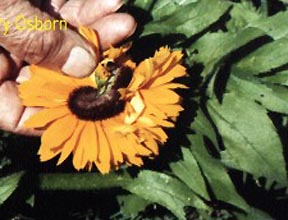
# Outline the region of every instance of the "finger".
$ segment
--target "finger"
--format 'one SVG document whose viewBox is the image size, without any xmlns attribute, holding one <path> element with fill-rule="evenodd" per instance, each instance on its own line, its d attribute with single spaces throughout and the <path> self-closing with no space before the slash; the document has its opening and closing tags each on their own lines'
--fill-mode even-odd
<svg viewBox="0 0 288 220">
<path fill-rule="evenodd" d="M 127 14 L 121 13 L 115 13 L 117 14 L 113 14 L 109 15 L 90 25 L 90 27 L 94 29 L 98 32 L 101 45 L 104 50 L 108 48 L 112 45 L 118 44 L 120 42 L 126 39 L 133 34 L 137 26 L 137 25 L 133 17 Z"/>
<path fill-rule="evenodd" d="M 47 0 L 43 2 L 43 7 L 42 5 L 43 10 L 47 11 L 48 13 L 54 17 L 58 17 L 59 16 L 59 12 L 62 7 L 66 2 L 66 0 Z"/>
<path fill-rule="evenodd" d="M 20 98 L 18 96 L 18 91 L 15 82 L 11 81 L 6 81 L 0 85 L 0 101 L 1 105 L 0 114 L 0 127 L 1 129 L 15 133 L 26 135 L 41 135 L 42 132 L 37 130 L 24 128 L 23 123 L 32 115 L 36 113 L 40 109 L 34 108 L 26 108 L 22 106 Z"/>
<path fill-rule="evenodd" d="M 30 128 L 26 128 L 24 125 L 24 124 L 31 116 L 35 114 L 41 110 L 41 108 L 33 107 L 25 107 L 23 112 L 21 116 L 20 117 L 19 123 L 18 123 L 17 127 L 13 130 L 11 132 L 24 135 L 31 136 L 40 136 L 42 135 L 44 130 L 38 129 L 40 130 Z"/>
<path fill-rule="evenodd" d="M 9 58 L 6 55 L 3 49 L 1 47 L 0 49 L 0 85 L 2 84 L 5 79 L 9 78 L 10 62 Z"/>
<path fill-rule="evenodd" d="M 19 73 L 19 70 L 22 68 L 24 61 L 20 59 L 16 56 L 14 54 L 10 54 L 9 58 L 12 60 L 15 65 L 15 70 L 16 68 L 17 73 Z"/>
<path fill-rule="evenodd" d="M 30 79 L 31 78 L 31 74 L 30 67 L 28 66 L 26 66 L 22 68 L 17 78 L 16 79 L 16 83 L 19 84 L 20 84 Z"/>
<path fill-rule="evenodd" d="M 116 12 L 124 3 L 122 0 L 84 0 L 70 0 L 62 7 L 60 11 L 60 15 L 71 24 L 75 26 L 83 25 L 87 26 L 95 22 L 101 18 L 109 14 Z"/>
<path fill-rule="evenodd" d="M 24 24 L 27 19 L 31 19 L 35 23 L 35 19 L 43 21 L 52 21 L 53 19 L 47 14 L 33 7 L 28 1 L 22 0 L 1 0 L 0 5 L 0 18 L 4 18 L 11 23 L 8 34 L 2 34 L 4 31 L 4 25 L 0 25 L 0 43 L 6 50 L 14 54 L 19 58 L 22 59 L 31 64 L 36 64 L 59 70 L 61 69 L 64 73 L 78 77 L 88 76 L 95 68 L 96 64 L 96 58 L 94 52 L 87 43 L 76 33 L 70 30 L 60 30 L 59 26 L 54 25 L 56 29 L 46 31 L 28 30 Z M 15 18 L 19 18 L 21 15 L 19 24 L 17 29 Z M 21 32 L 19 29 L 19 25 L 25 28 Z"/>
<path fill-rule="evenodd" d="M 12 81 L 7 81 L 12 77 L 11 70 L 13 73 L 12 63 L 13 65 L 13 60 L 7 56 L 4 50 L 0 49 L 0 129 L 4 129 L 4 130 L 16 133 L 30 135 L 41 135 L 41 131 L 37 131 L 32 129 L 24 129 L 23 124 L 33 113 L 34 115 L 36 111 L 40 111 L 36 108 L 24 108 L 21 103 L 20 99 L 18 97 L 18 92 L 15 83 Z M 27 68 L 21 73 L 26 75 L 26 81 L 29 77 L 28 73 L 29 69 Z M 15 58 L 16 66 L 17 64 L 17 59 Z"/>
<path fill-rule="evenodd" d="M 42 4 L 43 6 L 43 1 L 41 0 L 29 0 L 32 5 L 36 7 L 41 8 Z"/>
</svg>

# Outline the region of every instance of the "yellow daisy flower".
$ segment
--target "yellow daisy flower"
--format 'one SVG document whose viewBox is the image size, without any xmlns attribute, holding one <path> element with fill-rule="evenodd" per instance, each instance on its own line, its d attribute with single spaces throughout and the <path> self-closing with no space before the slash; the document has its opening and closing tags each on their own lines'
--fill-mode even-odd
<svg viewBox="0 0 288 220">
<path fill-rule="evenodd" d="M 184 88 L 183 85 L 170 82 L 174 79 L 185 75 L 185 69 L 180 63 L 182 56 L 180 51 L 172 52 L 166 47 L 160 48 L 153 57 L 145 60 L 137 66 L 124 53 L 129 49 L 129 45 L 119 48 L 111 48 L 103 53 L 102 60 L 94 72 L 89 77 L 81 79 L 73 78 L 43 67 L 31 65 L 32 78 L 19 86 L 20 96 L 25 106 L 43 107 L 43 109 L 25 122 L 26 127 L 44 130 L 39 151 L 40 161 L 47 161 L 59 155 L 58 165 L 68 158 L 71 153 L 73 154 L 73 165 L 78 170 L 86 168 L 91 171 L 94 163 L 101 173 L 108 173 L 112 168 L 116 169 L 122 164 L 142 166 L 142 156 L 151 158 L 158 154 L 158 145 L 166 142 L 167 136 L 163 128 L 173 127 L 175 119 L 183 109 L 180 104 L 181 97 L 172 90 L 178 88 Z M 98 54 L 99 43 L 95 32 L 82 27 L 79 32 L 94 46 Z"/>
</svg>

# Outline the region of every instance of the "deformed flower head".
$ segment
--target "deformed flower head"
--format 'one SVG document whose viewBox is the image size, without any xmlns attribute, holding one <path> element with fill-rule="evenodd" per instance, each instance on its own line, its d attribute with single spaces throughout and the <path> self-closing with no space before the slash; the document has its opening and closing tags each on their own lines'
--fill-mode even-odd
<svg viewBox="0 0 288 220">
<path fill-rule="evenodd" d="M 71 153 L 73 154 L 73 165 L 78 170 L 86 168 L 91 170 L 94 163 L 101 173 L 107 173 L 113 168 L 117 169 L 123 163 L 140 166 L 143 164 L 142 157 L 152 157 L 158 154 L 158 145 L 166 142 L 167 136 L 163 128 L 173 127 L 175 119 L 183 109 L 180 104 L 181 97 L 172 90 L 186 87 L 177 83 L 171 83 L 174 79 L 185 75 L 185 69 L 180 63 L 182 56 L 180 51 L 173 52 L 167 47 L 160 48 L 153 57 L 145 60 L 136 66 L 125 53 L 129 48 L 129 46 L 117 48 L 111 48 L 103 53 L 102 60 L 94 72 L 88 78 L 76 79 L 42 67 L 33 65 L 30 67 L 32 74 L 32 78 L 19 86 L 20 96 L 25 106 L 34 106 L 44 108 L 25 122 L 25 127 L 44 129 L 39 152 L 41 161 L 47 161 L 59 155 L 58 165 L 68 158 Z M 98 54 L 98 41 L 95 32 L 83 27 L 80 32 L 89 42 L 95 46 L 95 50 Z"/>
</svg>

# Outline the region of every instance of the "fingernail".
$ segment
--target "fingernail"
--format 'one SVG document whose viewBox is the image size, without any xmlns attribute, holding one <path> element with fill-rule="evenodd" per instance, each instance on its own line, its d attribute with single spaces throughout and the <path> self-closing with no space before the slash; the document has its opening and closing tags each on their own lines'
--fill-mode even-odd
<svg viewBox="0 0 288 220">
<path fill-rule="evenodd" d="M 19 74 L 17 78 L 16 77 L 16 82 L 20 84 L 30 79 L 31 77 L 30 67 L 28 66 L 26 66 L 21 69 Z"/>
<path fill-rule="evenodd" d="M 111 3 L 114 7 L 114 11 L 116 11 L 122 7 L 125 3 L 123 0 L 113 0 L 109 2 L 111 2 L 110 5 Z"/>
<path fill-rule="evenodd" d="M 91 73 L 92 73 L 96 66 L 96 60 L 94 56 L 84 49 L 80 47 L 74 47 L 71 51 L 69 56 L 65 64 L 63 65 L 62 70 L 65 73 L 72 76 L 80 78 L 83 77 L 87 76 Z"/>
</svg>

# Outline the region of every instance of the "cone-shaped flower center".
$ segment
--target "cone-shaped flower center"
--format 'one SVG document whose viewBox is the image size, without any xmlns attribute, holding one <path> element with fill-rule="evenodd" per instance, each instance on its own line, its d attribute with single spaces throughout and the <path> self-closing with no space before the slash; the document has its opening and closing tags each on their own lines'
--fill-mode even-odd
<svg viewBox="0 0 288 220">
<path fill-rule="evenodd" d="M 109 118 L 120 113 L 124 110 L 125 105 L 125 101 L 120 99 L 122 97 L 118 91 L 119 88 L 124 88 L 128 86 L 131 80 L 132 76 L 132 72 L 129 68 L 121 67 L 116 70 L 114 70 L 112 75 L 107 80 L 105 83 L 102 82 L 98 84 L 98 89 L 94 87 L 90 86 L 85 86 L 77 88 L 70 94 L 68 101 L 68 106 L 71 112 L 76 115 L 79 119 L 91 121 L 102 120 Z"/>
</svg>

